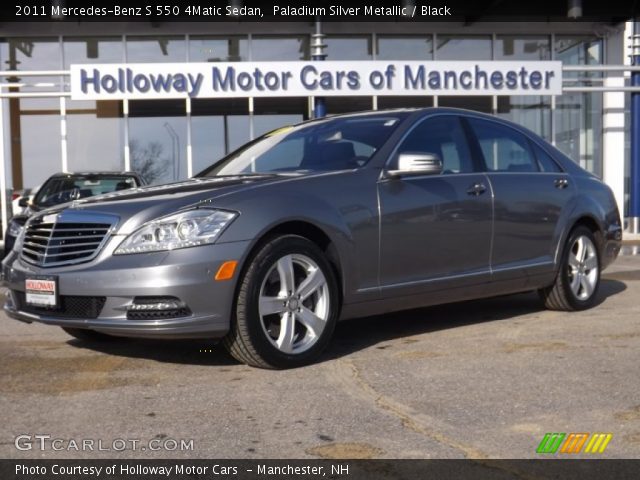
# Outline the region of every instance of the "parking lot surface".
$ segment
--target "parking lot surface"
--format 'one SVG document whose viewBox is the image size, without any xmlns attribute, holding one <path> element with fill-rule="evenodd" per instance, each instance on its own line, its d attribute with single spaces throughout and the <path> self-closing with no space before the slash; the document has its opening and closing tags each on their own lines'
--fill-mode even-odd
<svg viewBox="0 0 640 480">
<path fill-rule="evenodd" d="M 640 458 L 640 256 L 623 256 L 603 274 L 599 306 L 586 312 L 568 313 L 545 311 L 534 293 L 454 304 L 340 323 L 330 347 L 317 364 L 289 371 L 265 371 L 234 363 L 221 346 L 205 341 L 158 341 L 118 339 L 110 343 L 90 344 L 71 339 L 60 328 L 23 324 L 0 314 L 0 458 L 484 458 L 535 458 L 537 446 L 547 432 L 602 432 L 614 435 L 605 452 L 597 456 L 609 458 Z"/>
</svg>

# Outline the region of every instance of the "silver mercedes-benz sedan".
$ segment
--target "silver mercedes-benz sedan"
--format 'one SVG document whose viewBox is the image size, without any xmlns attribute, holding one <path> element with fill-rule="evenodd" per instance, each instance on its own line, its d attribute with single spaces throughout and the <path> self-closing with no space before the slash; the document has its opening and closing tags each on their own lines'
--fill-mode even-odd
<svg viewBox="0 0 640 480">
<path fill-rule="evenodd" d="M 464 110 L 435 108 L 361 113 L 319 119 L 273 131 L 238 149 L 189 181 L 135 189 L 81 200 L 41 212 L 29 220 L 1 269 L 8 292 L 5 312 L 14 319 L 60 326 L 76 338 L 94 340 L 118 337 L 219 338 L 237 360 L 263 368 L 295 367 L 314 361 L 327 345 L 338 320 L 455 301 L 537 290 L 547 308 L 571 311 L 589 308 L 596 303 L 601 271 L 617 257 L 621 242 L 621 222 L 611 189 L 538 136 L 516 124 Z"/>
</svg>

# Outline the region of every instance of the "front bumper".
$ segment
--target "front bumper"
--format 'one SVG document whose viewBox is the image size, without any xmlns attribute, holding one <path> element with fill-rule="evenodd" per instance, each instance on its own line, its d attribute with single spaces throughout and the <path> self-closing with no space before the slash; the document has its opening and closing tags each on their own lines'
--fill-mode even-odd
<svg viewBox="0 0 640 480">
<path fill-rule="evenodd" d="M 34 322 L 73 328 L 85 328 L 117 336 L 182 338 L 216 338 L 224 336 L 229 329 L 238 272 L 230 281 L 215 281 L 214 277 L 221 264 L 232 259 L 242 263 L 250 242 L 225 243 L 181 249 L 165 252 L 125 255 L 111 255 L 122 239 L 114 236 L 93 261 L 82 264 L 62 267 L 40 268 L 25 262 L 13 251 L 2 264 L 3 283 L 9 290 L 4 308 L 5 313 L 11 318 L 29 323 Z M 59 298 L 101 298 L 101 305 L 95 318 L 79 318 L 64 311 L 48 312 L 41 308 L 30 308 L 23 302 L 26 275 L 57 275 Z M 188 314 L 172 318 L 132 319 L 127 313 L 136 298 L 175 297 L 187 306 Z"/>
</svg>

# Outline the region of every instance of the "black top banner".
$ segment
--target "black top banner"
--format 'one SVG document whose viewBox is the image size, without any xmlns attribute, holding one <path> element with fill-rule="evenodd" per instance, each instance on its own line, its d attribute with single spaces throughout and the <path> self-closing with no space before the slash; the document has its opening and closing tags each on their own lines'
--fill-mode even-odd
<svg viewBox="0 0 640 480">
<path fill-rule="evenodd" d="M 167 0 L 159 2 L 148 0 L 131 0 L 119 2 L 109 2 L 101 0 L 10 0 L 0 5 L 0 22 L 103 22 L 107 21 L 146 22 L 158 23 L 183 21 L 212 22 L 310 22 L 319 19 L 323 21 L 410 22 L 462 22 L 466 24 L 490 21 L 540 21 L 544 22 L 580 21 L 616 23 L 634 18 L 638 14 L 639 2 L 628 0 L 582 0 L 574 2 L 562 1 L 482 0 L 471 1 L 451 0 L 335 0 L 276 0 L 270 4 L 260 0 Z"/>
</svg>

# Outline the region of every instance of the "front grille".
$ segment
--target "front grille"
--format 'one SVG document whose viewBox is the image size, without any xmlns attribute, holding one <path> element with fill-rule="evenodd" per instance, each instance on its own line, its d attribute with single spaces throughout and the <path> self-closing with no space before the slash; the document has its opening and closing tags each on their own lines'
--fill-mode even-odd
<svg viewBox="0 0 640 480">
<path fill-rule="evenodd" d="M 21 250 L 21 256 L 27 262 L 44 267 L 78 263 L 92 259 L 97 253 L 105 240 L 112 226 L 110 223 L 58 222 L 47 223 L 32 223 L 27 226 Z"/>
<path fill-rule="evenodd" d="M 21 291 L 13 291 L 13 296 L 17 303 L 18 310 L 25 312 L 49 317 L 77 319 L 96 319 L 100 314 L 106 301 L 106 297 L 82 296 L 69 296 L 61 295 L 59 298 L 59 306 L 55 308 L 40 307 L 27 304 L 25 293 Z"/>
</svg>

